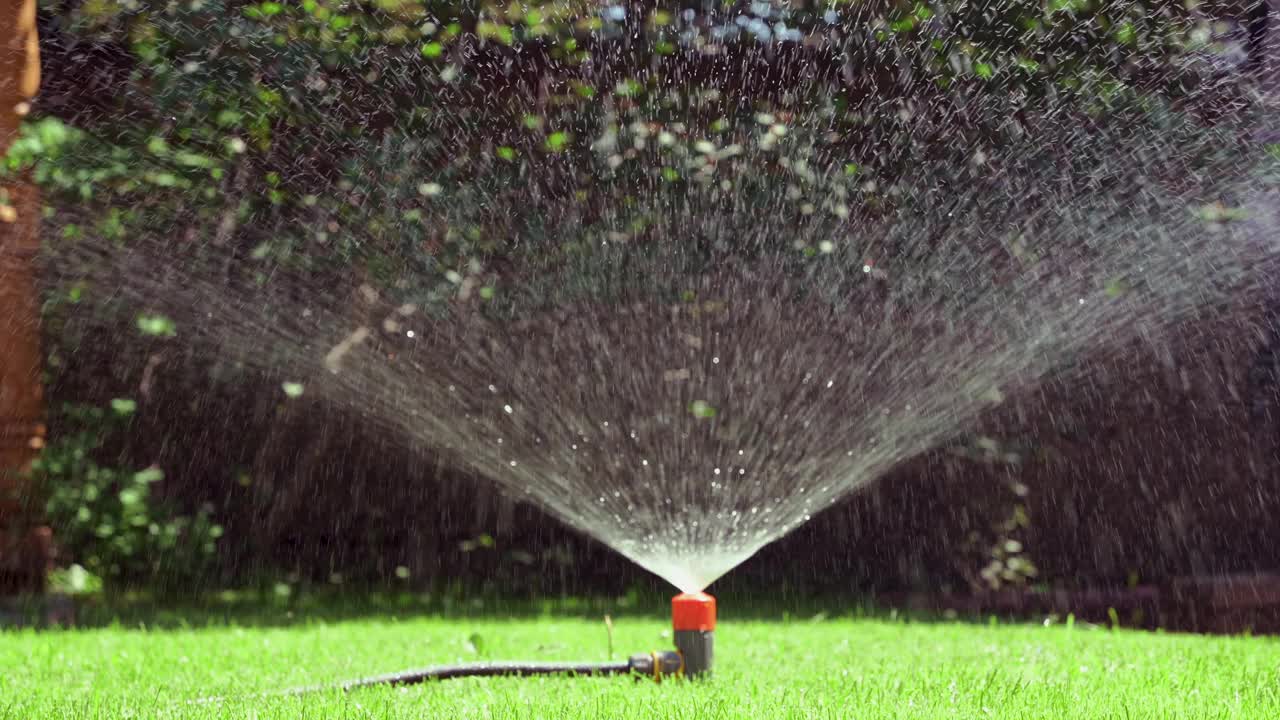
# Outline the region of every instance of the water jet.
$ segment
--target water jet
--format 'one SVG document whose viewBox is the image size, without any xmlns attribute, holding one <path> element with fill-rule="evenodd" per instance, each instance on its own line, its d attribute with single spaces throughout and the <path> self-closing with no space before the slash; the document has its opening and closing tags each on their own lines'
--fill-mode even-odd
<svg viewBox="0 0 1280 720">
<path fill-rule="evenodd" d="M 911 81 L 903 106 L 849 92 L 837 72 L 784 83 L 776 100 L 716 84 L 681 86 L 679 102 L 641 101 L 649 79 L 656 88 L 710 58 L 700 40 L 636 74 L 635 89 L 614 69 L 581 78 L 614 91 L 619 101 L 565 107 L 579 117 L 534 117 L 490 101 L 529 93 L 454 81 L 450 66 L 437 83 L 434 55 L 405 64 L 404 84 L 381 82 L 377 72 L 346 79 L 389 122 L 412 91 L 427 91 L 435 108 L 476 100 L 469 113 L 410 113 L 373 131 L 316 121 L 309 113 L 277 124 L 296 132 L 254 151 L 240 136 L 219 129 L 211 159 L 161 144 L 175 122 L 156 111 L 146 157 L 172 157 L 180 172 L 151 173 L 158 210 L 139 213 L 146 228 L 124 246 L 96 221 L 99 204 L 64 196 L 58 219 L 73 231 L 48 250 L 50 277 L 171 316 L 190 338 L 357 411 L 373 426 L 433 451 L 602 541 L 685 591 L 672 602 L 677 651 L 689 676 L 711 670 L 716 606 L 700 590 L 756 552 L 898 463 L 933 448 L 1010 391 L 1030 386 L 1064 361 L 1106 352 L 1250 286 L 1276 258 L 1274 200 L 1260 184 L 1256 151 L 1236 142 L 1253 125 L 1233 116 L 1207 126 L 1175 97 L 1115 97 L 1105 82 L 1106 107 L 1079 105 L 1089 95 L 989 91 L 996 87 L 952 57 L 962 78 Z M 352 329 L 352 303 L 329 292 L 337 270 L 324 271 L 274 258 L 309 254 L 360 260 L 360 270 L 397 311 Z M 225 177 L 269 177 L 288 186 L 269 208 L 206 207 L 200 189 L 221 198 Z M 852 71 L 862 50 L 832 34 L 825 67 Z M 1198 216 L 1190 208 L 1235 196 L 1255 217 Z M 544 134 L 528 145 L 492 135 L 503 119 Z M 155 89 L 157 107 L 189 106 L 185 85 Z M 597 61 L 583 67 L 612 68 L 626 54 L 605 43 L 590 51 Z M 917 59 L 919 73 L 941 68 L 930 40 L 904 59 Z M 469 68 L 522 67 L 521 56 L 476 60 Z M 340 84 L 296 69 L 309 93 Z M 918 87 L 960 87 L 955 96 L 915 95 Z M 532 666 L 488 666 L 474 671 L 516 675 Z M 199 217 L 188 236 L 173 232 L 178 218 Z M 121 200 L 139 204 L 129 183 L 117 188 Z M 153 21 L 184 35 L 183 19 Z"/>
</svg>

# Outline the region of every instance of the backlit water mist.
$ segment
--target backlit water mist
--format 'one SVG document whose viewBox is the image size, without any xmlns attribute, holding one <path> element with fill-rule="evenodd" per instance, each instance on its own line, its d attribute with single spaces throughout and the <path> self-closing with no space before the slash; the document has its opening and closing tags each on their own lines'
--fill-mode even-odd
<svg viewBox="0 0 1280 720">
<path fill-rule="evenodd" d="M 941 94 L 921 77 L 907 76 L 905 96 L 856 91 L 856 67 L 769 54 L 802 40 L 766 23 L 769 40 L 742 57 L 774 64 L 783 77 L 733 86 L 707 74 L 708 37 L 763 20 L 710 26 L 685 13 L 679 48 L 623 78 L 627 14 L 620 10 L 594 37 L 602 42 L 576 82 L 608 90 L 563 126 L 526 114 L 520 122 L 539 139 L 521 150 L 491 140 L 486 111 L 503 118 L 526 98 L 545 111 L 549 92 L 512 80 L 491 108 L 443 74 L 421 82 L 439 94 L 422 131 L 397 103 L 420 89 L 402 57 L 373 67 L 386 89 L 382 130 L 332 174 L 266 154 L 236 171 L 294 172 L 342 198 L 337 210 L 301 194 L 296 215 L 244 216 L 232 202 L 190 224 L 174 211 L 128 241 L 94 230 L 50 244 L 46 265 L 52 284 L 102 288 L 128 312 L 173 320 L 180 341 L 199 343 L 359 414 L 371 425 L 447 458 L 599 539 L 683 590 L 701 589 L 769 543 L 900 462 L 960 434 L 980 412 L 1084 354 L 1117 352 L 1264 284 L 1278 257 L 1275 158 L 1255 139 L 1269 116 L 1249 94 L 1200 114 L 1193 98 L 1151 92 L 1090 107 L 1063 84 L 1035 97 L 996 82 Z M 828 14 L 826 60 L 855 57 L 867 18 Z M 157 206 L 194 207 L 180 188 Z M 854 147 L 893 159 L 882 164 L 850 155 Z M 346 233 L 359 240 L 340 253 L 334 239 Z M 477 148 L 475 159 L 449 166 L 452 156 Z M 308 253 L 315 262 L 290 265 L 289 256 Z M 87 211 L 69 205 L 58 209 L 68 219 Z M 313 90 L 323 72 L 299 80 Z M 248 152 L 237 135 L 231 151 Z"/>
</svg>

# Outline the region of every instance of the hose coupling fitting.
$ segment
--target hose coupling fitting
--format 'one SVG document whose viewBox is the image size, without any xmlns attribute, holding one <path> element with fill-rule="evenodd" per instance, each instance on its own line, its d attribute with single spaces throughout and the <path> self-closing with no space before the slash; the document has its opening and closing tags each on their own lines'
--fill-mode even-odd
<svg viewBox="0 0 1280 720">
<path fill-rule="evenodd" d="M 650 653 L 640 653 L 630 656 L 628 663 L 632 672 L 638 676 L 649 677 L 656 682 L 661 682 L 664 677 L 682 676 L 684 671 L 683 659 L 679 652 L 667 650 L 668 651 L 654 651 Z"/>
</svg>

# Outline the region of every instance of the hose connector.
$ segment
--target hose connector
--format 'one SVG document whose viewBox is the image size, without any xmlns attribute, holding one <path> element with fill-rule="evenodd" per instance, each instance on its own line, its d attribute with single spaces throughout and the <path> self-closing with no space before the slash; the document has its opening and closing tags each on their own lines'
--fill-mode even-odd
<svg viewBox="0 0 1280 720">
<path fill-rule="evenodd" d="M 628 664 L 631 671 L 638 676 L 649 677 L 658 682 L 667 677 L 679 676 L 683 674 L 683 659 L 677 651 L 657 651 L 632 655 L 628 660 Z"/>
<path fill-rule="evenodd" d="M 713 666 L 714 632 L 716 621 L 716 603 L 714 597 L 702 592 L 694 593 L 683 593 L 674 597 L 672 603 L 674 642 L 683 662 L 683 672 L 688 678 L 695 679 L 709 674 Z"/>
</svg>

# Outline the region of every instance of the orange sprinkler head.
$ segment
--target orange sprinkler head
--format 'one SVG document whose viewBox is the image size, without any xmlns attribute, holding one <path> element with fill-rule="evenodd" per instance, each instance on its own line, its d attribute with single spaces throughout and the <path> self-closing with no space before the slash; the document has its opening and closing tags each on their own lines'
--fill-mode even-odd
<svg viewBox="0 0 1280 720">
<path fill-rule="evenodd" d="M 711 596 L 702 592 L 677 594 L 672 601 L 673 627 L 673 639 L 682 662 L 681 672 L 688 678 L 694 679 L 707 676 L 710 672 L 713 664 L 714 642 L 716 619 L 716 600 Z"/>
<path fill-rule="evenodd" d="M 714 631 L 716 623 L 716 602 L 713 596 L 701 592 L 695 593 L 683 593 L 674 597 L 672 603 L 673 629 L 677 631 Z"/>
</svg>

